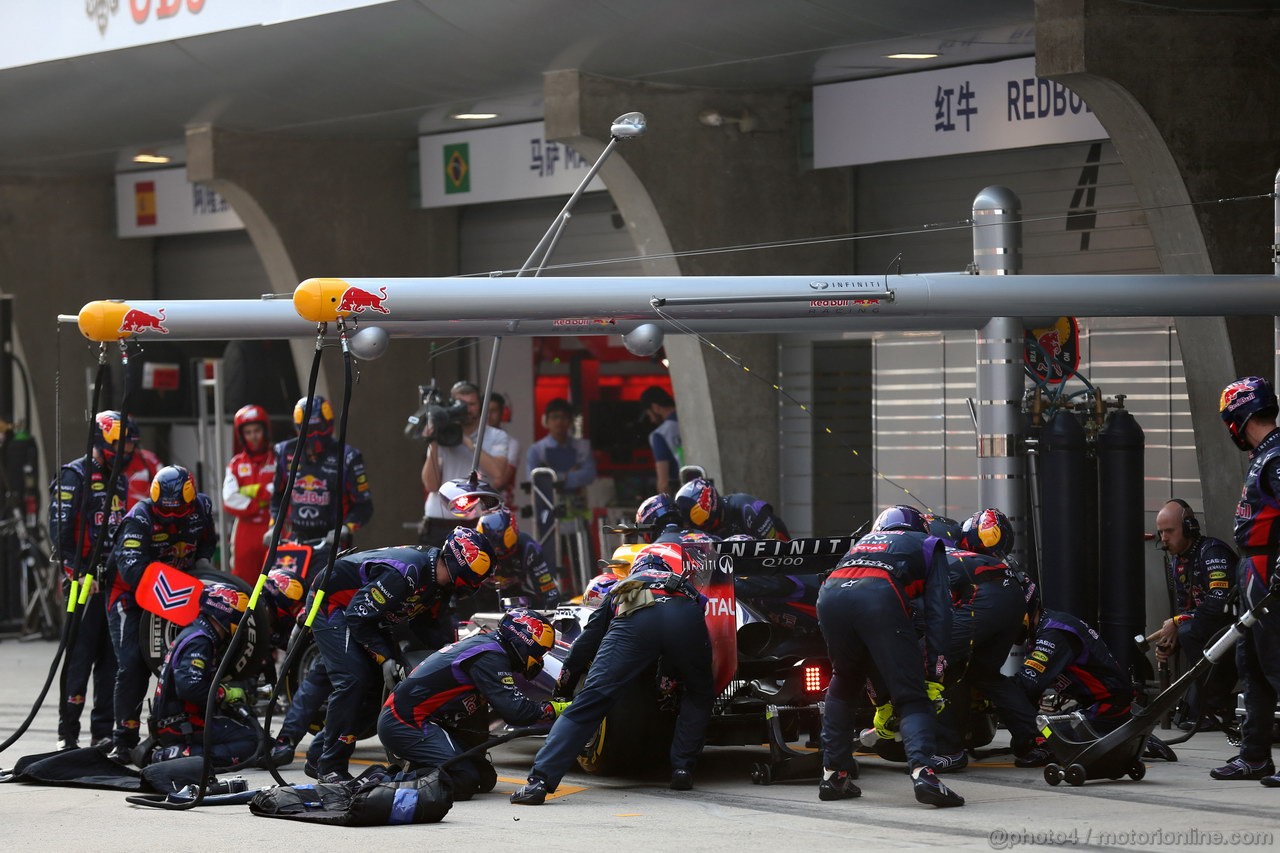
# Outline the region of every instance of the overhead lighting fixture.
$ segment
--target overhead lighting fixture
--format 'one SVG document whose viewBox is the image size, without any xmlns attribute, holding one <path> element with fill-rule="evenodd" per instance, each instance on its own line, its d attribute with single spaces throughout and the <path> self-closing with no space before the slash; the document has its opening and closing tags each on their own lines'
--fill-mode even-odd
<svg viewBox="0 0 1280 853">
<path fill-rule="evenodd" d="M 490 120 L 498 117 L 498 113 L 484 112 L 477 112 L 475 113 L 455 113 L 450 116 L 454 120 L 475 121 Z"/>
<path fill-rule="evenodd" d="M 171 162 L 171 158 L 168 156 L 151 152 L 139 152 L 132 158 L 133 162 L 141 164 L 166 164 Z"/>
<path fill-rule="evenodd" d="M 941 54 L 933 53 L 896 53 L 887 55 L 885 58 L 900 60 L 921 60 L 938 58 Z"/>
<path fill-rule="evenodd" d="M 738 115 L 727 114 L 721 111 L 713 109 L 706 109 L 699 112 L 698 119 L 702 125 L 710 127 L 722 127 L 728 125 L 736 126 L 739 132 L 746 134 L 750 133 L 758 128 L 758 119 L 751 113 L 745 109 Z"/>
</svg>

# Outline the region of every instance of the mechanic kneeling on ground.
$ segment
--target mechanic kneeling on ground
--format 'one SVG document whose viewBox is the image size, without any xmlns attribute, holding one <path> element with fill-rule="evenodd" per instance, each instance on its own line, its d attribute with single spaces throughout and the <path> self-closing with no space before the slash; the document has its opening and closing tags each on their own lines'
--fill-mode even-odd
<svg viewBox="0 0 1280 853">
<path fill-rule="evenodd" d="M 388 753 L 408 762 L 411 770 L 431 769 L 484 741 L 489 707 L 511 726 L 526 726 L 551 721 L 570 703 L 557 701 L 539 702 L 527 698 L 515 683 L 514 673 L 531 680 L 541 671 L 543 658 L 555 643 L 555 628 L 531 611 L 520 608 L 505 613 L 496 632 L 481 633 L 441 649 L 419 664 L 407 678 L 399 683 L 386 701 L 378 721 L 378 736 Z M 496 770 L 483 754 L 451 764 L 446 771 L 452 781 L 454 800 L 468 800 L 476 793 L 490 792 L 496 783 Z M 479 729 L 467 725 L 478 720 Z"/>
<path fill-rule="evenodd" d="M 692 770 L 703 747 L 714 697 L 710 641 L 698 592 L 684 573 L 682 552 L 677 545 L 650 545 L 635 558 L 629 576 L 613 585 L 573 646 L 562 670 L 557 693 L 567 690 L 585 669 L 588 678 L 570 706 L 556 719 L 546 742 L 536 755 L 527 783 L 510 796 L 513 804 L 542 805 L 613 705 L 619 691 L 661 658 L 685 686 L 670 753 L 672 767 L 671 788 L 684 791 L 692 787 Z"/>
<path fill-rule="evenodd" d="M 206 725 L 210 729 L 212 758 L 215 765 L 225 765 L 245 760 L 253 754 L 258 742 L 257 730 L 246 721 L 249 714 L 244 689 L 226 684 L 218 686 L 214 679 L 235 625 L 239 622 L 247 603 L 247 597 L 227 584 L 209 583 L 201 590 L 199 615 L 177 637 L 166 653 L 155 695 L 152 715 L 147 724 L 156 745 L 150 754 L 150 761 L 154 763 L 182 757 L 202 755 Z M 222 711 L 211 720 L 204 719 L 210 694 L 216 690 Z"/>
<path fill-rule="evenodd" d="M 408 668 L 402 652 L 387 626 L 447 605 L 450 594 L 468 595 L 477 590 L 495 562 L 488 540 L 473 529 L 458 527 L 446 539 L 443 547 L 413 546 L 390 547 L 350 554 L 338 559 L 326 584 L 327 593 L 312 629 L 332 686 L 324 730 L 310 746 L 306 771 L 325 783 L 349 780 L 348 765 L 368 698 L 381 680 L 390 690 Z"/>
</svg>

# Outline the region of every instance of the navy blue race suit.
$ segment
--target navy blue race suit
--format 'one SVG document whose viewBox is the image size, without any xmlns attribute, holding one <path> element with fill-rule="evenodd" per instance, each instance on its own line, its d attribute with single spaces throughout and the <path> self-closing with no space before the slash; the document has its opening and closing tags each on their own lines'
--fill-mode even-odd
<svg viewBox="0 0 1280 853">
<path fill-rule="evenodd" d="M 746 534 L 754 539 L 769 540 L 776 539 L 789 540 L 790 536 L 784 523 L 774 512 L 771 504 L 746 493 L 735 493 L 721 496 L 720 523 L 713 528 L 707 528 L 706 532 L 712 533 L 723 538 L 733 535 Z"/>
<path fill-rule="evenodd" d="M 403 759 L 415 770 L 434 767 L 484 741 L 489 708 L 514 727 L 553 721 L 555 714 L 550 702 L 529 700 L 517 687 L 509 653 L 493 633 L 483 633 L 442 648 L 420 663 L 386 700 L 378 721 L 378 736 L 388 752 Z M 447 771 L 453 781 L 455 799 L 492 789 L 497 774 L 483 755 L 450 765 Z"/>
<path fill-rule="evenodd" d="M 536 540 L 528 534 L 520 532 L 518 541 L 507 559 L 499 559 L 479 590 L 465 602 L 465 612 L 462 607 L 459 612 L 468 615 L 476 612 L 497 611 L 501 610 L 501 598 L 527 598 L 526 606 L 541 609 L 555 609 L 561 602 L 562 596 L 555 577 L 555 569 L 548 565 L 542 550 Z"/>
<path fill-rule="evenodd" d="M 243 761 L 252 755 L 257 745 L 257 732 L 243 721 L 221 714 L 208 721 L 204 717 L 211 692 L 219 688 L 214 679 L 227 644 L 204 616 L 200 616 L 181 632 L 166 653 L 153 701 L 152 714 L 148 721 L 150 732 L 160 747 L 180 747 L 179 753 L 169 758 L 203 754 L 203 741 L 206 724 L 211 730 L 211 754 L 216 766 Z"/>
<path fill-rule="evenodd" d="M 80 721 L 91 675 L 93 680 L 94 701 L 90 717 L 91 736 L 94 742 L 111 736 L 113 713 L 112 704 L 117 663 L 107 627 L 105 570 L 119 525 L 123 517 L 128 485 L 127 476 L 118 477 L 115 493 L 109 501 L 106 489 L 110 471 L 91 456 L 83 456 L 63 466 L 51 488 L 49 511 L 50 536 L 55 545 L 55 557 L 60 555 L 64 573 L 62 581 L 64 594 L 69 594 L 71 578 L 85 570 L 105 514 L 109 516 L 106 535 L 97 565 L 86 571 L 94 576 L 95 589 L 84 604 L 74 646 L 68 651 L 66 667 L 66 692 L 59 710 L 58 739 L 67 744 L 76 743 L 80 733 Z"/>
<path fill-rule="evenodd" d="M 672 769 L 692 770 L 703 747 L 714 697 L 710 641 L 698 592 L 686 581 L 668 572 L 646 569 L 614 584 L 574 643 L 563 667 L 570 674 L 561 677 L 569 684 L 582 671 L 587 671 L 586 681 L 564 713 L 557 718 L 546 741 L 536 756 L 528 779 L 543 779 L 548 791 L 554 791 L 565 772 L 612 707 L 620 690 L 662 658 L 664 668 L 685 685 L 670 752 Z"/>
<path fill-rule="evenodd" d="M 942 683 L 946 667 L 946 653 L 951 643 L 952 611 L 943 541 L 916 531 L 894 530 L 874 532 L 859 539 L 839 562 L 820 590 L 817 605 L 818 617 L 834 668 L 827 692 L 822 735 L 825 767 L 839 771 L 851 771 L 854 740 L 858 736 L 855 708 L 869 676 L 878 691 L 883 686 L 890 696 L 876 696 L 876 705 L 891 700 L 897 713 L 910 767 L 926 767 L 936 751 L 935 710 L 926 690 L 926 681 Z M 907 603 L 917 597 L 922 599 L 925 647 L 923 656 Z"/>
<path fill-rule="evenodd" d="M 117 668 L 114 699 L 115 727 L 112 738 L 116 749 L 126 752 L 138 744 L 140 711 L 151 673 L 143 657 L 139 636 L 143 610 L 134 601 L 134 592 L 147 566 L 153 562 L 160 562 L 185 572 L 191 572 L 198 560 L 210 560 L 216 548 L 217 536 L 210 498 L 199 492 L 192 511 L 184 516 L 164 516 L 154 511 L 150 498 L 140 500 L 126 515 L 119 528 L 111 560 L 113 575 L 108 604 L 108 623 L 117 659 Z"/>
<path fill-rule="evenodd" d="M 312 541 L 325 537 L 334 529 L 335 518 L 332 513 L 335 501 L 341 500 L 340 508 L 341 520 L 352 532 L 368 523 L 373 513 L 373 501 L 362 456 L 356 448 L 346 445 L 344 451 L 345 455 L 340 461 L 338 444 L 327 436 L 308 438 L 309 451 L 303 453 L 295 481 L 288 514 L 282 536 L 302 541 Z M 272 517 L 277 518 L 297 442 L 296 438 L 277 443 L 275 450 L 278 459 L 273 485 L 271 508 Z M 338 481 L 338 461 L 343 463 L 345 484 Z"/>
<path fill-rule="evenodd" d="M 1240 590 L 1242 607 L 1250 609 L 1265 595 L 1280 556 L 1280 428 L 1270 432 L 1251 453 L 1250 461 L 1236 513 L 1234 535 L 1241 554 L 1236 577 Z M 1241 757 L 1253 763 L 1270 761 L 1273 715 L 1280 689 L 1280 608 L 1271 607 L 1237 644 L 1236 662 L 1243 685 L 1246 717 L 1242 725 Z"/>
<path fill-rule="evenodd" d="M 1132 686 L 1095 630 L 1081 620 L 1063 611 L 1044 610 L 1032 633 L 1026 658 L 1015 678 L 1031 701 L 1038 704 L 1041 695 L 1050 688 L 1077 701 L 1084 716 L 1099 733 L 1111 732 L 1128 718 L 1133 695 Z"/>
<path fill-rule="evenodd" d="M 317 768 L 321 777 L 331 772 L 346 773 L 362 719 L 372 716 L 383 684 L 380 666 L 389 659 L 405 664 L 402 652 L 390 634 L 388 626 L 446 606 L 452 588 L 440 586 L 436 578 L 436 566 L 441 550 L 433 547 L 399 546 L 354 553 L 338 558 L 325 585 L 327 592 L 313 626 L 314 638 L 320 650 L 332 688 L 323 733 L 316 738 L 322 745 L 313 744 L 310 755 L 318 755 Z"/>
<path fill-rule="evenodd" d="M 1021 635 L 1026 608 L 1025 593 L 1016 573 L 999 559 L 949 547 L 946 552 L 950 585 L 953 601 L 951 642 L 948 649 L 948 666 L 945 682 L 948 701 L 939 718 L 938 748 L 941 754 L 955 754 L 964 748 L 963 735 L 968 731 L 971 707 L 970 690 L 975 689 L 994 704 L 1000 721 L 1011 734 L 1014 754 L 1022 755 L 1034 748 L 1038 732 L 1035 725 L 1036 708 L 1013 680 L 1001 674 L 1011 648 Z"/>
<path fill-rule="evenodd" d="M 1228 607 L 1238 560 L 1233 550 L 1221 540 L 1206 536 L 1197 536 L 1182 554 L 1168 556 L 1166 567 L 1168 586 L 1173 596 L 1176 614 L 1178 645 L 1185 666 L 1189 668 L 1202 658 L 1204 649 L 1215 634 L 1232 623 L 1233 617 Z M 1192 722 L 1203 712 L 1217 712 L 1229 717 L 1234 716 L 1234 703 L 1230 694 L 1236 679 L 1236 671 L 1232 658 L 1217 662 L 1211 672 L 1188 691 L 1186 700 Z"/>
</svg>

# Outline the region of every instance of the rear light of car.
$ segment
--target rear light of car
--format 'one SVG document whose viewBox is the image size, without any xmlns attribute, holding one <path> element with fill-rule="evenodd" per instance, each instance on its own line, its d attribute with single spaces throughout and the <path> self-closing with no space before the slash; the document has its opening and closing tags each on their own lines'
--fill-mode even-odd
<svg viewBox="0 0 1280 853">
<path fill-rule="evenodd" d="M 803 689 L 806 694 L 819 694 L 824 693 L 830 680 L 830 670 L 827 664 L 819 662 L 806 662 L 803 667 Z"/>
</svg>

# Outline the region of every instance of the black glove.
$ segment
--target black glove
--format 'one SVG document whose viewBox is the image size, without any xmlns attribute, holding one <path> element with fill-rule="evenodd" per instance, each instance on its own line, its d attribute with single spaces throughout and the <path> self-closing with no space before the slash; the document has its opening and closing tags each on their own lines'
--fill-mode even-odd
<svg viewBox="0 0 1280 853">
<path fill-rule="evenodd" d="M 574 688 L 578 679 L 578 674 L 564 667 L 561 672 L 550 697 L 554 700 L 563 699 L 571 699 L 574 694 Z"/>
<path fill-rule="evenodd" d="M 203 571 L 212 572 L 216 570 L 212 562 L 207 558 L 200 558 L 194 561 L 193 570 L 195 572 L 199 572 Z"/>
</svg>

